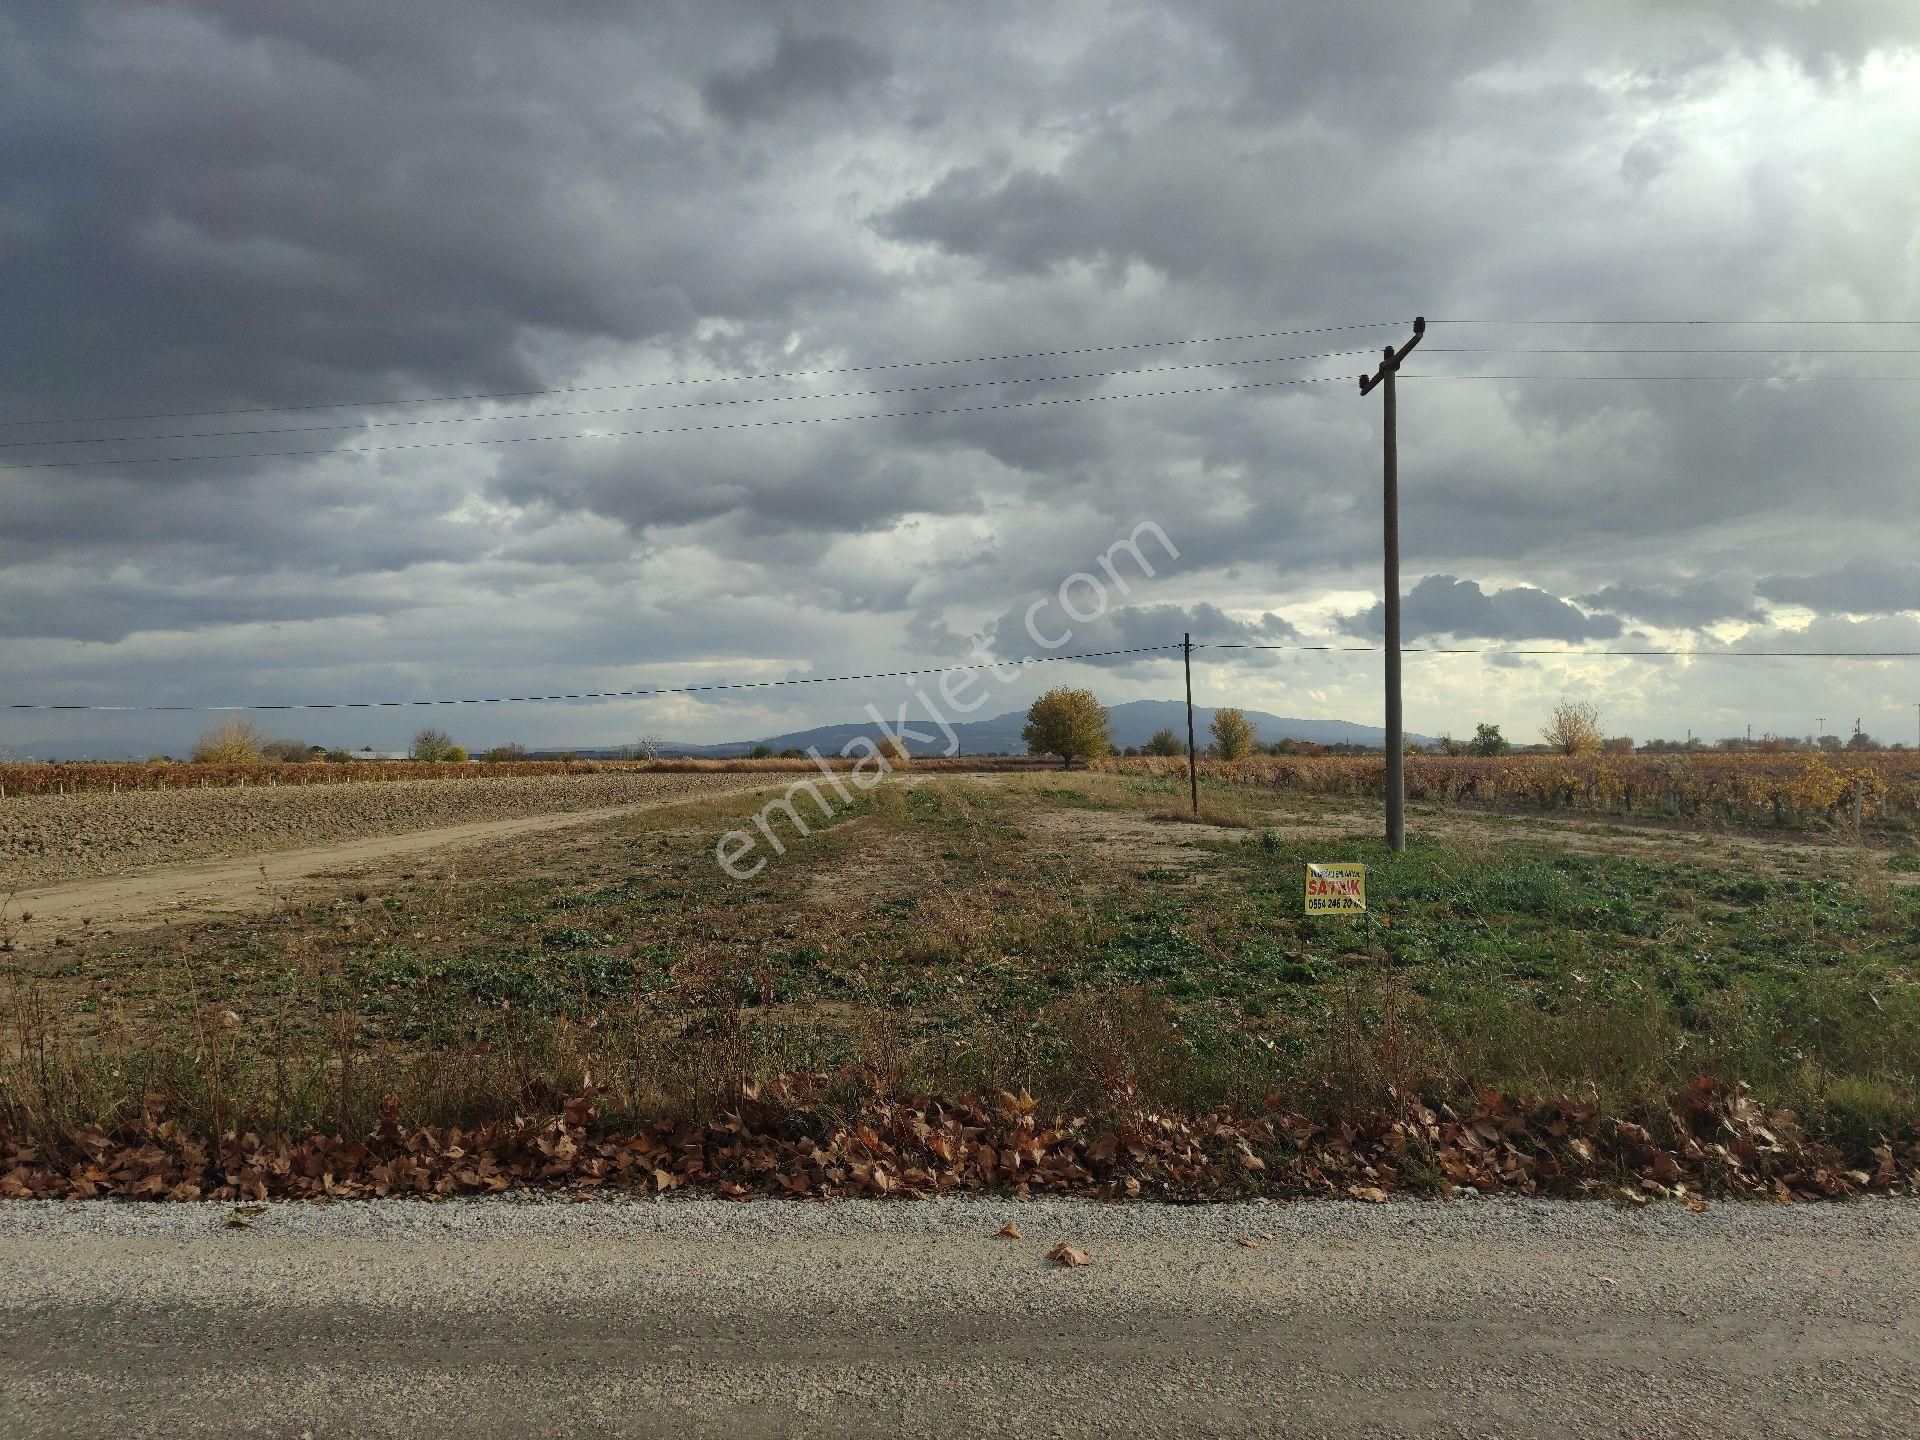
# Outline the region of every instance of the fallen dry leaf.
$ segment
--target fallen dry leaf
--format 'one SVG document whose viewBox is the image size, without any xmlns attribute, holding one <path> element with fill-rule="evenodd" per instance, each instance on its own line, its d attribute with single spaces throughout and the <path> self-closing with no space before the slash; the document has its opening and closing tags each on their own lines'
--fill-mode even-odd
<svg viewBox="0 0 1920 1440">
<path fill-rule="evenodd" d="M 1704 1079 L 1669 1094 L 1659 1130 L 1602 1113 L 1590 1095 L 1539 1098 L 1481 1089 L 1435 1106 L 1397 1095 L 1391 1109 L 1320 1123 L 1288 1111 L 1271 1095 L 1258 1110 L 1223 1110 L 1207 1115 L 1152 1114 L 1111 1127 L 1029 1108 L 1030 1096 L 974 1095 L 940 1102 L 871 1100 L 855 1117 L 818 1107 L 828 1076 L 778 1076 L 724 1120 L 629 1120 L 603 1109 L 590 1086 L 536 1114 L 461 1128 L 416 1124 L 391 1097 L 369 1133 L 214 1133 L 165 1113 L 165 1096 L 152 1093 L 140 1115 L 55 1135 L 24 1133 L 0 1110 L 0 1198 L 247 1202 L 277 1198 L 328 1201 L 382 1196 L 436 1198 L 517 1190 L 696 1189 L 736 1198 L 766 1193 L 809 1199 L 981 1192 L 1186 1200 L 1244 1195 L 1251 1174 L 1268 1197 L 1341 1196 L 1377 1202 L 1430 1173 L 1455 1192 L 1608 1195 L 1632 1207 L 1674 1198 L 1694 1209 L 1711 1192 L 1794 1203 L 1920 1188 L 1920 1139 L 1905 1133 L 1868 1151 L 1849 1151 L 1803 1128 L 1789 1111 L 1764 1111 L 1743 1086 Z M 1251 1148 L 1261 1151 L 1267 1169 L 1250 1173 L 1241 1162 Z"/>
<path fill-rule="evenodd" d="M 245 1205 L 232 1210 L 224 1223 L 227 1228 L 251 1228 L 255 1219 L 266 1212 L 266 1205 Z"/>
<path fill-rule="evenodd" d="M 1072 1268 L 1092 1265 L 1092 1258 L 1085 1250 L 1060 1242 L 1047 1253 L 1047 1259 L 1063 1267 Z"/>
<path fill-rule="evenodd" d="M 1022 1234 L 1015 1223 L 1009 1221 L 997 1232 L 999 1237 L 1014 1239 L 1023 1239 Z"/>
</svg>

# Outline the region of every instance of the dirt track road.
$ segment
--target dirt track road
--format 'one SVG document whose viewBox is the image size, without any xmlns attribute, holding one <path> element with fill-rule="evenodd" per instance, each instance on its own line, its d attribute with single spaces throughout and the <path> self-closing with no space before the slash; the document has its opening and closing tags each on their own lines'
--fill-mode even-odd
<svg viewBox="0 0 1920 1440">
<path fill-rule="evenodd" d="M 757 779 L 729 788 L 662 800 L 485 821 L 156 868 L 129 874 L 86 878 L 0 896 L 16 947 L 23 952 L 50 946 L 57 936 L 77 937 L 83 919 L 91 936 L 218 915 L 254 913 L 324 880 L 408 856 L 472 848 L 532 834 L 715 799 L 723 795 L 767 788 L 767 782 Z"/>
<path fill-rule="evenodd" d="M 1887 1436 L 1920 1430 L 1920 1205 L 1892 1200 L 1829 1207 L 1717 1206 L 1707 1214 L 1507 1201 L 1178 1208 L 979 1201 L 828 1205 L 725 1202 L 275 1206 L 249 1229 L 223 1229 L 226 1207 L 0 1205 L 0 1432 L 9 1436 L 124 1435 L 1003 1435 Z M 1043 1257 L 1062 1238 L 1091 1252 L 1091 1267 L 1064 1271 Z M 995 1235 L 1012 1218 L 1024 1239 Z"/>
</svg>

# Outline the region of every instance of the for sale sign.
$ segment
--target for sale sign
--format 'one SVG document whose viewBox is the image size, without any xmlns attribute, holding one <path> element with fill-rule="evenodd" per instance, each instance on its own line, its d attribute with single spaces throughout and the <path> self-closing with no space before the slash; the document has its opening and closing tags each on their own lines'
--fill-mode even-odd
<svg viewBox="0 0 1920 1440">
<path fill-rule="evenodd" d="M 1309 915 L 1366 913 L 1366 866 L 1359 864 L 1307 864 L 1306 869 L 1305 912 Z"/>
</svg>

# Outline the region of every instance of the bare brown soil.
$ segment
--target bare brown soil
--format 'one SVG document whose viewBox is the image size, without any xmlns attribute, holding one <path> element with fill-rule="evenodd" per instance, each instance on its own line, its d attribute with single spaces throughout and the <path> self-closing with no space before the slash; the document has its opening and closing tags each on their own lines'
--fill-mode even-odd
<svg viewBox="0 0 1920 1440">
<path fill-rule="evenodd" d="M 456 873 L 466 851 L 535 835 L 626 815 L 764 787 L 766 781 L 734 776 L 731 787 L 702 787 L 700 793 L 619 806 L 472 823 L 235 858 L 176 865 L 130 874 L 73 881 L 0 897 L 0 931 L 20 953 L 66 945 L 80 939 L 101 940 L 121 931 L 226 915 L 258 913 L 324 882 L 336 890 L 339 882 L 376 869 L 384 863 L 435 852 L 443 869 Z"/>
<path fill-rule="evenodd" d="M 758 773 L 615 772 L 266 788 L 48 795 L 12 798 L 0 804 L 0 895 L 92 876 L 125 875 L 154 867 L 307 849 L 335 841 L 360 840 L 497 820 L 705 798 L 760 787 L 785 778 Z"/>
</svg>

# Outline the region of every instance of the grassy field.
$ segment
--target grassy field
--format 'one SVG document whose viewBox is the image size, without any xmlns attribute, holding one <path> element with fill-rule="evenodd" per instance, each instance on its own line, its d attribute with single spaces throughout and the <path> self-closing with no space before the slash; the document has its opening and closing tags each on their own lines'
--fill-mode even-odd
<svg viewBox="0 0 1920 1440">
<path fill-rule="evenodd" d="M 93 1122 L 110 1128 L 156 1105 L 189 1128 L 367 1133 L 390 1099 L 400 1124 L 479 1124 L 537 1111 L 594 1086 L 600 1115 L 635 1122 L 723 1115 L 754 1083 L 801 1075 L 846 1113 L 888 1098 L 1024 1092 L 1045 1112 L 1198 1114 L 1272 1097 L 1322 1122 L 1471 1093 L 1590 1095 L 1592 1104 L 1626 1115 L 1701 1074 L 1749 1084 L 1761 1105 L 1792 1107 L 1815 1132 L 1858 1150 L 1920 1118 L 1920 863 L 1913 850 L 1790 843 L 1586 821 L 1414 811 L 1407 853 L 1385 854 L 1371 803 L 1208 785 L 1200 825 L 1184 815 L 1185 787 L 1165 778 L 1076 774 L 893 778 L 745 883 L 720 873 L 714 840 L 757 808 L 743 796 L 604 822 L 414 869 L 344 881 L 337 893 L 293 899 L 270 915 L 0 956 L 0 1109 L 17 1134 L 53 1139 Z M 1302 916 L 1303 863 L 1364 860 L 1374 912 L 1364 919 Z"/>
</svg>

